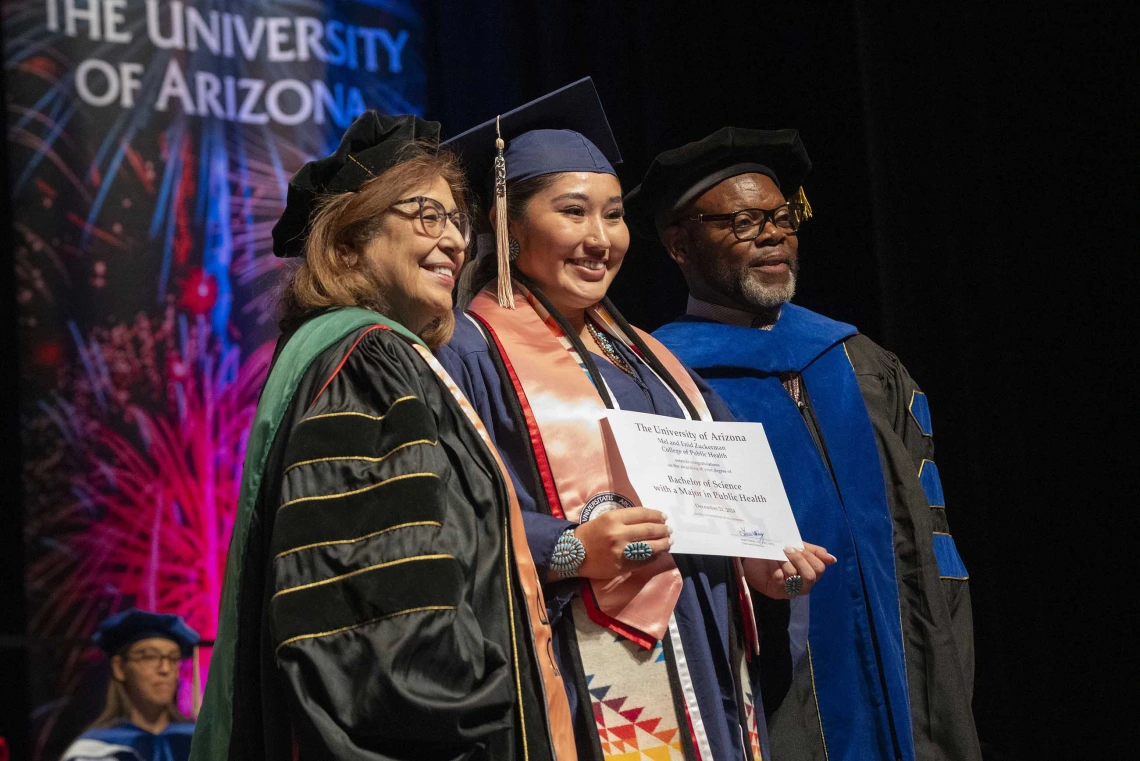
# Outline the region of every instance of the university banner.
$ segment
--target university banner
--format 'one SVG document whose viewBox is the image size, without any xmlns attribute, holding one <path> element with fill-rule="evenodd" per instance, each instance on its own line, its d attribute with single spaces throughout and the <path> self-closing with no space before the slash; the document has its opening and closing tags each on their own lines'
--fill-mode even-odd
<svg viewBox="0 0 1140 761">
<path fill-rule="evenodd" d="M 422 113 L 425 96 L 423 19 L 414 0 L 6 0 L 1 4 L 13 249 L 4 266 L 15 268 L 20 320 L 20 361 L 28 599 L 36 759 L 54 759 L 101 707 L 106 666 L 84 642 L 100 619 L 128 606 L 182 614 L 208 641 L 214 637 L 226 550 L 238 494 L 247 432 L 276 339 L 275 300 L 283 269 L 271 251 L 271 229 L 282 208 L 288 179 L 303 162 L 332 150 L 346 126 L 367 107 L 390 113 Z M 184 670 L 183 707 L 189 708 L 189 665 Z M 208 650 L 199 665 L 205 678 Z"/>
</svg>

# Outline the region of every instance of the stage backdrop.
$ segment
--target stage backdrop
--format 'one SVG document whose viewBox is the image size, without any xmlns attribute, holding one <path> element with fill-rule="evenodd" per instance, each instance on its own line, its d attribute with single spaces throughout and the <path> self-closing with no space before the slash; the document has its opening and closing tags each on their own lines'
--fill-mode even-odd
<svg viewBox="0 0 1140 761">
<path fill-rule="evenodd" d="M 31 670 L 35 757 L 52 759 L 97 711 L 102 689 L 99 661 L 82 643 L 102 617 L 128 606 L 181 613 L 207 640 L 214 637 L 226 552 L 239 486 L 246 436 L 276 337 L 273 300 L 281 269 L 271 252 L 271 229 L 282 207 L 288 178 L 304 161 L 331 150 L 346 126 L 367 107 L 394 113 L 422 113 L 425 91 L 423 23 L 415 0 L 265 0 L 7 0 L 2 4 L 9 163 L 21 345 L 20 361 Z"/>
</svg>

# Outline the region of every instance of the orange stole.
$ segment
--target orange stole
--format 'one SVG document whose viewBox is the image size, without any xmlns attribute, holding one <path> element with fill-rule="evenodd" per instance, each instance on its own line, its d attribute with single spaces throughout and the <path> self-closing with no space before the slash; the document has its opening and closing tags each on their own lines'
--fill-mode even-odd
<svg viewBox="0 0 1140 761">
<path fill-rule="evenodd" d="M 412 346 L 420 354 L 452 394 L 492 454 L 505 483 L 509 501 L 510 542 L 523 591 L 545 698 L 551 744 L 556 761 L 578 761 L 572 721 L 566 692 L 560 672 L 553 659 L 552 636 L 550 625 L 546 619 L 546 607 L 540 582 L 529 548 L 519 506 L 511 478 L 478 415 L 451 377 L 429 350 L 417 344 Z M 524 758 L 527 758 L 525 722 L 521 729 L 524 746 Z M 516 681 L 518 676 L 516 651 Z M 521 685 L 519 697 L 521 711 Z"/>
<path fill-rule="evenodd" d="M 599 421 L 607 411 L 595 387 L 576 360 L 526 299 L 525 290 L 515 282 L 515 310 L 500 308 L 492 283 L 474 299 L 468 309 L 489 329 L 502 354 L 523 407 L 547 498 L 554 514 L 578 522 L 584 506 L 600 494 L 617 494 L 629 499 L 635 493 L 623 468 L 606 455 L 615 446 Z M 584 601 L 592 620 L 647 648 L 664 636 L 683 583 L 672 556 L 664 552 L 628 575 L 608 581 L 591 581 L 584 585 Z M 650 335 L 637 332 L 667 369 L 705 420 L 711 418 L 699 390 L 679 361 Z M 617 328 L 603 311 L 594 309 L 590 314 L 612 334 Z"/>
</svg>

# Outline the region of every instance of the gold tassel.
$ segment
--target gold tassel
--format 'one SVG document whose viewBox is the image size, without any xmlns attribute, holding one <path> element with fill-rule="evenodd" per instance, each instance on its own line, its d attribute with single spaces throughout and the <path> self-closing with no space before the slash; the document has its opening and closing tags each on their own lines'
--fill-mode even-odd
<svg viewBox="0 0 1140 761">
<path fill-rule="evenodd" d="M 797 227 L 812 217 L 813 213 L 811 205 L 807 198 L 802 186 L 798 189 L 792 205 L 796 206 Z"/>
<path fill-rule="evenodd" d="M 496 116 L 496 141 L 497 155 L 494 162 L 495 177 L 496 235 L 496 250 L 498 270 L 498 300 L 500 307 L 515 309 L 510 270 L 509 245 L 506 187 L 506 168 L 504 154 L 505 145 L 499 129 L 499 118 Z"/>
<path fill-rule="evenodd" d="M 202 704 L 202 697 L 200 667 L 200 647 L 194 646 L 192 653 L 192 717 L 196 720 L 200 712 Z"/>
</svg>

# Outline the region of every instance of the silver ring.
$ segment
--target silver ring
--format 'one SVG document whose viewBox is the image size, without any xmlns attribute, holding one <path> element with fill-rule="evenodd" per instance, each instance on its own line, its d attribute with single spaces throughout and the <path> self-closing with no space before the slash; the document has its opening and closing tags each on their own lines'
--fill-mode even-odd
<svg viewBox="0 0 1140 761">
<path fill-rule="evenodd" d="M 623 551 L 624 557 L 632 561 L 644 561 L 649 560 L 652 556 L 652 550 L 646 541 L 636 541 L 626 545 Z"/>
<path fill-rule="evenodd" d="M 784 592 L 789 597 L 794 597 L 800 594 L 803 589 L 803 577 L 797 574 L 787 577 L 784 583 Z"/>
</svg>

